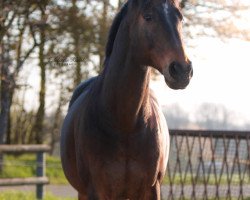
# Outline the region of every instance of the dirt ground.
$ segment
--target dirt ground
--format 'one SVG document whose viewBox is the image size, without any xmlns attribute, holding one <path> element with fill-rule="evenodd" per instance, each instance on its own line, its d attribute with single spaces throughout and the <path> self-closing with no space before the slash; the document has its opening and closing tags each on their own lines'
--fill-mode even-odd
<svg viewBox="0 0 250 200">
<path fill-rule="evenodd" d="M 67 185 L 48 185 L 46 186 L 45 187 L 45 191 L 53 194 L 59 197 L 77 197 L 77 193 L 71 186 Z M 30 191 L 34 191 L 36 190 L 35 186 L 16 186 L 14 187 L 0 187 L 0 192 L 2 191 L 11 190 Z M 203 194 L 204 188 L 203 184 L 200 186 L 196 186 L 195 190 L 196 192 L 196 197 L 201 198 Z M 168 197 L 169 191 L 169 187 L 167 186 L 162 186 L 162 199 L 166 200 Z M 191 197 L 192 193 L 192 185 L 187 185 L 184 192 L 186 197 Z M 244 197 L 250 197 L 250 185 L 244 185 L 243 191 Z M 232 196 L 234 196 L 238 197 L 238 188 L 240 188 L 236 185 L 232 185 L 234 186 L 231 186 L 231 192 Z M 208 186 L 207 188 L 207 192 L 213 196 L 215 195 L 216 190 L 215 186 Z M 220 187 L 219 192 L 221 196 L 225 196 L 227 191 L 227 187 L 228 186 L 224 185 Z M 177 200 L 181 192 L 180 187 L 174 187 L 174 191 L 173 192 L 177 198 Z"/>
</svg>

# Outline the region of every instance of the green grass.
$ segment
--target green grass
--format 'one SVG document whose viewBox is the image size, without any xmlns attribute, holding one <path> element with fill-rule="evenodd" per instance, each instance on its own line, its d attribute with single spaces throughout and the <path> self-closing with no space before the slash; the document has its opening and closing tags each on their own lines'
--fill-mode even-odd
<svg viewBox="0 0 250 200">
<path fill-rule="evenodd" d="M 10 191 L 12 190 L 4 192 L 6 191 L 0 193 L 0 200 L 32 200 L 36 199 L 35 197 L 35 193 L 29 192 L 28 192 Z M 57 197 L 53 195 L 50 193 L 46 194 L 44 200 L 75 200 L 75 198 L 67 198 Z"/>
<path fill-rule="evenodd" d="M 29 154 L 19 156 L 7 155 L 4 156 L 4 164 L 3 171 L 4 172 L 0 173 L 0 178 L 18 178 L 31 177 L 35 176 L 36 172 L 36 160 L 35 155 Z M 62 170 L 60 158 L 56 157 L 48 156 L 46 156 L 46 176 L 48 176 L 51 184 L 68 184 L 67 180 L 66 179 Z"/>
<path fill-rule="evenodd" d="M 35 155 L 29 154 L 19 156 L 7 155 L 4 156 L 4 166 L 3 171 L 0 175 L 0 178 L 30 177 L 35 176 L 36 166 L 36 161 Z M 68 184 L 66 179 L 62 170 L 60 158 L 58 157 L 46 156 L 46 176 L 48 176 L 51 184 Z M 240 184 L 240 179 L 238 175 L 234 173 L 231 184 L 236 185 Z M 191 174 L 187 174 L 184 184 L 188 185 L 192 184 L 192 178 Z M 174 181 L 173 179 L 173 184 L 181 184 L 181 178 L 180 174 L 176 174 Z M 214 185 L 216 181 L 215 177 L 212 174 L 209 179 L 207 184 Z M 225 185 L 227 184 L 227 179 L 226 175 L 223 175 L 220 184 Z M 250 184 L 250 180 L 249 176 L 245 176 L 243 184 Z M 165 176 L 163 184 L 170 184 L 169 176 Z M 204 182 L 203 177 L 200 176 L 197 180 L 197 184 L 203 184 Z"/>
</svg>

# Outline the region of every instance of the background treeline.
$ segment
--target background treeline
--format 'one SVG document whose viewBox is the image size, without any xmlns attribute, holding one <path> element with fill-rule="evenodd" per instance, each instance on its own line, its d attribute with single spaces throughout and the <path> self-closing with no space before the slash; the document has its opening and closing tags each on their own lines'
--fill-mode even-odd
<svg viewBox="0 0 250 200">
<path fill-rule="evenodd" d="M 178 104 L 173 104 L 163 107 L 164 113 L 168 123 L 169 129 L 188 129 L 205 130 L 209 129 L 210 130 L 241 130 L 241 131 L 250 129 L 250 122 L 242 117 L 239 113 L 233 111 L 221 104 L 209 103 L 204 103 L 200 105 L 197 105 L 196 109 L 191 112 L 189 112 L 183 108 Z"/>
<path fill-rule="evenodd" d="M 1 1 L 1 24 L 0 39 L 1 43 L 0 47 L 1 55 L 1 86 L 0 143 L 42 143 L 44 140 L 45 133 L 50 133 L 50 140 L 57 140 L 59 127 L 61 121 L 62 109 L 68 101 L 73 88 L 80 82 L 97 73 L 101 70 L 101 64 L 103 60 L 105 44 L 109 26 L 111 22 L 111 16 L 117 8 L 111 5 L 108 0 L 100 1 L 51 1 L 47 0 L 39 1 L 22 0 L 18 1 Z M 27 99 L 35 101 L 35 95 L 30 94 L 27 97 L 26 92 L 31 86 L 27 81 L 34 67 L 39 71 L 40 77 L 33 77 L 32 81 L 37 81 L 39 86 L 37 108 L 30 108 L 27 104 Z M 51 103 L 46 102 L 49 95 L 55 97 Z M 50 87 L 53 87 L 54 94 L 51 94 Z M 50 110 L 49 114 L 46 112 Z"/>
<path fill-rule="evenodd" d="M 7 0 L 1 0 L 0 7 L 0 143 L 51 143 L 53 148 L 59 138 L 60 126 L 72 92 L 77 84 L 101 71 L 104 58 L 104 50 L 109 27 L 115 14 L 125 0 L 119 0 L 115 1 L 107 0 L 21 0 L 17 1 Z M 234 37 L 249 40 L 249 32 L 241 26 L 237 26 L 237 22 L 241 20 L 244 13 L 249 12 L 249 5 L 244 5 L 239 1 L 215 0 L 181 0 L 180 5 L 185 17 L 184 21 L 185 25 L 184 34 L 186 40 L 191 42 L 193 38 L 202 37 L 219 37 L 223 39 Z M 170 124 L 173 113 L 168 114 Z M 182 128 L 186 126 L 172 125 L 176 128 Z M 177 113 L 173 118 L 184 116 Z M 187 42 L 190 46 L 194 44 Z M 176 110 L 175 106 L 171 110 Z"/>
</svg>

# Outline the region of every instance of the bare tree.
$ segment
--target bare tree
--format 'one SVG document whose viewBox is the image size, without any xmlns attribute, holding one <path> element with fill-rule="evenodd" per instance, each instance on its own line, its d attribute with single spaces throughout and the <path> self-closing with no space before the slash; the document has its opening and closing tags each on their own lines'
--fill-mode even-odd
<svg viewBox="0 0 250 200">
<path fill-rule="evenodd" d="M 229 1 L 225 0 L 181 0 L 180 3 L 184 16 L 184 24 L 185 22 L 184 31 L 188 38 L 193 38 L 199 36 L 203 36 L 218 37 L 223 39 L 235 37 L 246 40 L 249 40 L 250 38 L 249 30 L 245 27 L 243 28 L 239 26 L 240 22 L 243 18 L 244 12 L 249 12 L 250 8 L 250 4 L 247 5 L 242 3 L 242 1 L 236 0 Z"/>
<path fill-rule="evenodd" d="M 43 130 L 44 126 L 43 126 L 45 114 L 45 104 L 46 84 L 46 65 L 45 60 L 46 62 L 45 55 L 45 48 L 47 28 L 47 22 L 46 24 L 47 19 L 46 8 L 48 5 L 48 1 L 42 1 L 38 3 L 38 7 L 40 12 L 40 17 L 38 29 L 39 29 L 38 33 L 39 37 L 39 57 L 40 77 L 40 84 L 39 101 L 39 105 L 36 116 L 35 122 L 33 127 L 33 131 L 35 135 L 35 142 L 40 145 L 43 141 Z"/>
<path fill-rule="evenodd" d="M 9 118 L 10 114 L 10 109 L 14 91 L 16 87 L 16 80 L 19 73 L 24 63 L 29 57 L 36 47 L 37 45 L 36 37 L 32 37 L 32 25 L 29 24 L 29 16 L 33 13 L 35 9 L 35 5 L 29 4 L 26 0 L 22 0 L 17 2 L 9 1 L 1 1 L 1 11 L 0 9 L 1 17 L 0 41 L 1 43 L 0 48 L 1 56 L 0 61 L 1 93 L 0 100 L 1 104 L 0 121 L 0 144 L 6 140 L 6 136 L 8 125 Z M 29 47 L 23 48 L 25 35 L 27 36 L 26 31 L 30 31 L 31 35 L 31 44 Z"/>
<path fill-rule="evenodd" d="M 168 123 L 169 128 L 172 129 L 183 129 L 187 128 L 190 122 L 188 113 L 183 110 L 184 109 L 177 104 L 173 104 L 165 107 L 164 108 L 164 114 Z"/>
<path fill-rule="evenodd" d="M 105 49 L 106 41 L 108 34 L 109 27 L 111 23 L 109 12 L 109 11 L 111 7 L 110 0 L 103 0 L 102 3 L 103 4 L 102 7 L 101 15 L 98 16 L 98 29 L 97 36 L 98 34 L 97 48 L 98 46 L 97 51 L 99 58 L 99 67 L 98 72 L 101 71 L 105 55 Z"/>
<path fill-rule="evenodd" d="M 234 37 L 246 40 L 250 40 L 250 36 L 249 27 L 240 27 L 239 25 L 241 21 L 244 17 L 244 13 L 250 12 L 250 3 L 247 4 L 246 1 L 236 0 L 230 0 L 232 1 L 224 0 L 179 0 L 180 6 L 182 10 L 184 17 L 184 30 L 186 38 L 194 38 L 198 36 L 203 36 L 216 37 L 224 39 L 230 38 Z M 118 5 L 121 6 L 125 0 L 120 0 Z"/>
<path fill-rule="evenodd" d="M 229 130 L 234 129 L 237 127 L 234 123 L 235 120 L 234 119 L 235 116 L 233 112 L 229 111 L 225 106 L 219 104 L 205 103 L 204 103 L 200 106 L 199 106 L 195 114 L 196 122 L 201 128 L 206 129 L 214 129 Z"/>
</svg>

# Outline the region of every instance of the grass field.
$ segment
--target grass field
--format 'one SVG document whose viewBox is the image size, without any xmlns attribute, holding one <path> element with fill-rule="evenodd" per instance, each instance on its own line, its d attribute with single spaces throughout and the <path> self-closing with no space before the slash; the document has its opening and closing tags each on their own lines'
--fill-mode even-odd
<svg viewBox="0 0 250 200">
<path fill-rule="evenodd" d="M 36 159 L 35 155 L 28 154 L 26 155 L 17 156 L 9 155 L 4 155 L 4 165 L 2 173 L 0 173 L 0 178 L 14 178 L 19 177 L 21 178 L 26 177 L 30 177 L 35 176 L 36 168 Z M 46 156 L 46 176 L 48 176 L 51 184 L 68 184 L 66 179 L 62 170 L 60 158 L 56 157 Z M 35 196 L 35 192 L 27 192 L 15 191 L 7 190 L 9 191 L 0 192 L 0 200 L 32 200 L 36 199 Z M 74 198 L 67 198 L 57 197 L 51 194 L 46 192 L 44 200 L 77 200 Z"/>
<path fill-rule="evenodd" d="M 26 177 L 35 176 L 36 165 L 35 160 L 35 155 L 27 154 L 28 155 L 15 156 L 9 155 L 5 155 L 4 160 L 4 166 L 3 171 L 0 175 L 0 178 Z M 63 172 L 61 165 L 60 158 L 58 157 L 46 156 L 46 176 L 48 176 L 51 184 L 68 184 Z M 187 174 L 184 184 L 190 185 L 194 181 L 196 181 L 196 185 L 204 183 L 203 177 L 200 177 L 196 180 L 192 179 L 191 174 Z M 184 175 L 182 180 L 180 174 L 176 174 L 175 178 L 172 183 L 177 185 L 181 184 L 184 179 Z M 236 185 L 240 184 L 240 179 L 238 175 L 234 174 L 232 178 L 231 184 Z M 206 183 L 213 186 L 216 182 L 215 176 L 212 174 Z M 223 175 L 221 179 L 220 184 L 224 185 L 228 184 L 227 176 Z M 250 184 L 250 177 L 246 175 L 243 184 Z M 164 179 L 163 184 L 169 184 L 170 181 L 167 175 Z"/>
<path fill-rule="evenodd" d="M 28 154 L 26 155 L 17 156 L 9 155 L 5 155 L 4 158 L 4 164 L 3 171 L 4 172 L 0 173 L 0 178 L 10 178 L 19 177 L 21 178 L 26 177 L 30 177 L 35 176 L 36 166 L 36 164 L 35 159 L 36 161 L 35 155 Z M 59 157 L 46 156 L 46 176 L 48 176 L 51 184 L 68 184 L 68 183 L 66 179 L 62 170 L 60 159 Z"/>
<path fill-rule="evenodd" d="M 15 156 L 11 155 L 4 155 L 4 165 L 2 173 L 0 173 L 0 178 L 28 177 L 35 176 L 36 166 L 36 161 L 35 155 L 28 154 L 28 155 Z M 68 184 L 66 179 L 62 170 L 60 158 L 56 157 L 48 156 L 46 158 L 46 176 L 48 176 L 51 184 Z M 35 200 L 35 192 L 25 192 L 9 191 L 5 191 L 0 193 L 0 200 Z M 183 183 L 185 185 L 192 185 L 193 180 L 191 175 L 189 173 L 185 179 L 185 183 L 181 178 L 180 174 L 176 174 L 173 184 L 178 185 Z M 57 197 L 47 192 L 44 200 L 77 200 L 74 198 L 67 198 Z M 240 181 L 239 177 L 234 174 L 231 185 L 239 185 Z M 226 175 L 223 175 L 220 184 L 223 185 L 227 185 L 227 179 Z M 215 184 L 215 177 L 211 176 L 207 184 L 211 185 Z M 243 184 L 250 184 L 250 179 L 247 175 L 244 180 Z M 169 184 L 170 181 L 167 175 L 164 179 L 163 184 Z M 202 184 L 204 180 L 201 176 L 197 181 L 196 185 Z M 250 198 L 244 198 L 244 200 L 250 200 Z M 208 200 L 215 200 L 212 198 Z"/>
<path fill-rule="evenodd" d="M 36 199 L 35 197 L 35 193 L 29 192 L 25 192 L 11 191 L 7 191 L 5 192 L 1 192 L 0 195 L 0 200 L 32 200 Z M 57 197 L 49 193 L 46 193 L 44 200 L 77 200 L 74 198 L 67 198 Z"/>
</svg>

